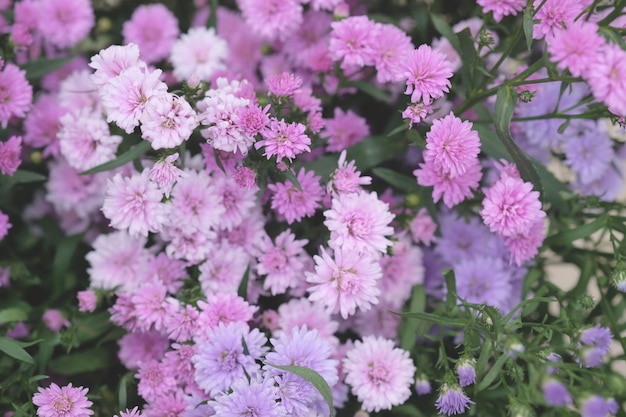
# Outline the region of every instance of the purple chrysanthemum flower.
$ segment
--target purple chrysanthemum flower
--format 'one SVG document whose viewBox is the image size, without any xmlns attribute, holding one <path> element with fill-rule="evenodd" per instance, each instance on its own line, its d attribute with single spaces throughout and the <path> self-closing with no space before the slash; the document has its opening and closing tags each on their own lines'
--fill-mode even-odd
<svg viewBox="0 0 626 417">
<path fill-rule="evenodd" d="M 461 387 L 465 387 L 475 383 L 476 375 L 476 368 L 475 370 L 476 361 L 472 358 L 467 359 L 463 359 L 458 362 L 456 369 L 459 380 Z"/>
<path fill-rule="evenodd" d="M 71 383 L 66 386 L 60 387 L 56 383 L 52 383 L 48 388 L 39 387 L 38 392 L 33 395 L 32 402 L 38 407 L 37 414 L 40 417 L 88 417 L 94 413 L 89 408 L 93 403 L 85 397 L 89 389 L 81 387 L 72 387 Z"/>
<path fill-rule="evenodd" d="M 581 363 L 586 367 L 597 367 L 601 366 L 603 357 L 609 352 L 612 336 L 610 329 L 598 325 L 596 326 L 582 331 L 580 337 L 580 344 L 579 358 Z"/>
<path fill-rule="evenodd" d="M 470 303 L 480 304 L 485 303 L 491 306 L 503 309 L 510 305 L 509 300 L 513 293 L 513 289 L 511 283 L 511 274 L 505 267 L 502 261 L 498 258 L 483 256 L 476 256 L 478 257 L 463 260 L 457 263 L 454 269 L 455 270 L 457 290 L 459 297 Z"/>
<path fill-rule="evenodd" d="M 571 395 L 565 386 L 560 382 L 552 378 L 549 378 L 543 383 L 542 388 L 545 400 L 548 405 L 557 407 L 569 405 L 573 402 Z"/>
<path fill-rule="evenodd" d="M 599 395 L 593 395 L 582 402 L 581 413 L 582 417 L 607 417 L 615 414 L 618 409 L 618 405 L 614 398 L 605 399 Z"/>
<path fill-rule="evenodd" d="M 208 403 L 215 409 L 214 417 L 278 417 L 285 416 L 287 413 L 283 405 L 277 401 L 278 397 L 278 388 L 274 386 L 273 381 L 267 380 L 260 382 L 253 379 L 249 382 L 244 378 L 236 382 L 232 387 L 232 392 L 226 395 L 221 395 L 216 397 Z"/>
<path fill-rule="evenodd" d="M 470 404 L 475 404 L 463 391 L 459 386 L 450 385 L 446 383 L 441 387 L 440 394 L 435 403 L 439 413 L 448 415 L 449 416 L 455 414 L 462 414 L 469 408 Z"/>
</svg>

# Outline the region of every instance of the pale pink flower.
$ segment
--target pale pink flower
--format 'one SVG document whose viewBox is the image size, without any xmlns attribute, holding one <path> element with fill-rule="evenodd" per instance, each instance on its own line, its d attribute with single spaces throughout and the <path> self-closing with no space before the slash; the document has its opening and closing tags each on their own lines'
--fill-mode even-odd
<svg viewBox="0 0 626 417">
<path fill-rule="evenodd" d="M 410 53 L 414 48 L 410 37 L 401 29 L 391 24 L 377 24 L 377 28 L 376 35 L 372 44 L 374 58 L 374 62 L 377 72 L 376 80 L 380 83 L 391 82 L 398 82 L 403 80 L 403 74 L 401 70 L 401 63 L 405 56 Z"/>
<path fill-rule="evenodd" d="M 5 238 L 8 233 L 9 229 L 13 226 L 12 225 L 9 221 L 9 216 L 4 213 L 0 210 L 0 241 L 1 241 Z M 4 272 L 4 269 L 0 269 L 0 271 Z M 0 285 L 1 288 L 4 285 Z"/>
<path fill-rule="evenodd" d="M 539 219 L 535 223 L 531 225 L 527 232 L 505 237 L 505 242 L 510 254 L 510 263 L 514 263 L 519 267 L 523 265 L 526 261 L 530 260 L 536 256 L 546 236 L 545 227 L 543 219 Z"/>
<path fill-rule="evenodd" d="M 84 312 L 92 312 L 95 310 L 97 302 L 97 296 L 93 290 L 88 289 L 88 290 L 79 291 L 77 294 L 77 297 L 79 305 L 79 311 Z"/>
<path fill-rule="evenodd" d="M 451 65 L 442 53 L 434 50 L 426 44 L 422 44 L 419 48 L 412 51 L 406 57 L 402 64 L 403 72 L 407 87 L 405 93 L 411 95 L 411 102 L 415 103 L 420 100 L 427 104 L 431 103 L 433 99 L 441 97 L 448 92 L 451 85 L 449 79 L 453 74 Z"/>
<path fill-rule="evenodd" d="M 62 126 L 60 120 L 68 111 L 60 106 L 57 97 L 47 94 L 40 96 L 24 120 L 24 127 L 25 131 L 24 138 L 24 143 L 29 146 L 35 148 L 44 148 L 42 154 L 44 157 L 51 156 L 55 157 L 59 155 L 60 149 L 59 139 L 57 135 Z"/>
<path fill-rule="evenodd" d="M 371 20 L 366 16 L 352 16 L 331 24 L 332 30 L 330 37 L 329 46 L 330 57 L 335 61 L 341 61 L 341 68 L 344 70 L 353 70 L 367 66 L 375 65 L 376 56 L 374 48 L 377 34 L 377 27 L 375 22 Z"/>
<path fill-rule="evenodd" d="M 100 88 L 109 82 L 109 80 L 118 76 L 123 71 L 128 68 L 136 66 L 145 66 L 145 63 L 139 60 L 139 47 L 132 43 L 124 46 L 114 45 L 102 50 L 97 54 L 92 57 L 89 66 L 96 70 L 92 77 L 93 82 Z"/>
<path fill-rule="evenodd" d="M 247 24 L 253 32 L 259 35 L 268 41 L 281 40 L 285 40 L 298 29 L 303 19 L 301 1 L 295 0 L 238 0 L 237 3 Z"/>
<path fill-rule="evenodd" d="M 168 57 L 171 49 L 175 41 L 179 34 L 178 21 L 172 12 L 164 4 L 151 4 L 147 5 L 141 5 L 135 9 L 130 20 L 125 22 L 122 29 L 125 44 L 133 43 L 137 44 L 140 50 L 142 60 L 148 63 L 156 62 Z"/>
<path fill-rule="evenodd" d="M 591 88 L 593 96 L 598 100 L 603 102 L 608 106 L 610 111 L 617 115 L 626 115 L 626 52 L 615 44 L 607 44 L 596 53 L 595 58 L 590 64 L 590 69 L 585 76 Z"/>
<path fill-rule="evenodd" d="M 189 29 L 188 33 L 184 34 L 176 41 L 171 49 L 170 60 L 174 69 L 173 74 L 178 81 L 184 81 L 189 80 L 194 77 L 204 81 L 209 81 L 214 74 L 218 71 L 226 69 L 224 62 L 228 54 L 228 47 L 226 41 L 215 34 L 215 30 L 212 28 L 197 27 Z"/>
<path fill-rule="evenodd" d="M 343 364 L 343 369 L 346 375 L 346 383 L 351 387 L 353 392 L 362 403 L 362 409 L 371 412 L 378 412 L 382 410 L 389 410 L 394 406 L 403 404 L 411 395 L 410 387 L 413 382 L 416 368 L 407 351 L 395 347 L 393 341 L 373 336 L 363 337 L 363 341 L 356 341 L 353 348 L 347 352 Z"/>
<path fill-rule="evenodd" d="M 294 234 L 288 229 L 276 237 L 274 244 L 268 239 L 263 253 L 259 258 L 259 262 L 256 267 L 257 271 L 260 275 L 266 275 L 264 282 L 264 289 L 269 290 L 272 295 L 282 294 L 292 287 L 296 287 L 306 265 L 305 260 L 307 255 L 303 248 L 309 241 L 305 239 L 301 240 L 296 240 Z"/>
<path fill-rule="evenodd" d="M 198 278 L 202 291 L 206 295 L 220 293 L 236 293 L 249 265 L 251 261 L 251 257 L 247 254 L 243 248 L 229 244 L 226 240 L 214 247 L 210 256 L 199 267 L 199 274 Z"/>
<path fill-rule="evenodd" d="M 426 164 L 432 164 L 435 170 L 440 171 L 442 174 L 453 178 L 463 174 L 472 166 L 477 163 L 480 150 L 480 141 L 477 133 L 471 129 L 472 123 L 460 119 L 452 113 L 443 118 L 434 120 L 431 128 L 426 135 L 426 148 L 423 155 Z"/>
<path fill-rule="evenodd" d="M 536 11 L 532 20 L 539 20 L 533 26 L 533 39 L 540 39 L 546 36 L 553 35 L 559 30 L 570 25 L 590 3 L 588 0 L 534 0 L 533 5 Z"/>
<path fill-rule="evenodd" d="M 296 178 L 300 186 L 299 190 L 289 179 L 283 183 L 272 184 L 268 185 L 268 189 L 273 193 L 271 207 L 279 215 L 285 218 L 288 224 L 299 221 L 303 218 L 312 216 L 319 207 L 324 191 L 322 187 L 319 183 L 320 177 L 315 175 L 313 171 L 306 171 L 302 167 Z"/>
<path fill-rule="evenodd" d="M 197 304 L 201 311 L 198 320 L 198 325 L 196 329 L 196 337 L 206 338 L 206 334 L 207 330 L 215 328 L 221 323 L 225 325 L 232 322 L 249 322 L 259 307 L 251 305 L 241 297 L 233 293 L 220 293 L 218 294 L 211 294 L 207 296 L 207 302 L 200 300 Z"/>
<path fill-rule="evenodd" d="M 122 230 L 127 230 L 131 236 L 147 236 L 149 232 L 159 232 L 167 220 L 167 206 L 161 202 L 163 195 L 155 183 L 150 181 L 148 177 L 148 171 L 144 170 L 142 174 L 136 173 L 130 177 L 124 177 L 118 173 L 112 179 L 108 181 L 102 211 L 105 217 L 111 221 L 110 226 Z"/>
<path fill-rule="evenodd" d="M 0 174 L 5 175 L 13 176 L 13 175 L 22 162 L 20 156 L 22 149 L 22 136 L 12 136 L 5 142 L 0 141 Z"/>
<path fill-rule="evenodd" d="M 100 111 L 101 108 L 100 97 L 96 86 L 89 71 L 85 70 L 74 71 L 61 81 L 59 86 L 58 101 L 64 108 L 71 112 L 78 110 L 85 107 L 93 111 Z"/>
<path fill-rule="evenodd" d="M 145 247 L 146 238 L 129 236 L 127 232 L 119 231 L 106 235 L 102 234 L 96 238 L 92 245 L 94 250 L 88 253 L 85 257 L 90 266 L 87 270 L 89 276 L 91 288 L 110 290 L 119 286 L 121 290 L 128 292 L 139 286 L 143 282 L 151 278 L 148 268 L 151 255 Z"/>
<path fill-rule="evenodd" d="M 96 113 L 90 108 L 85 107 L 73 113 L 69 113 L 60 118 L 61 128 L 58 135 L 61 153 L 70 165 L 78 170 L 86 170 L 114 159 L 117 148 L 122 140 L 121 136 L 110 134 L 109 126 L 100 114 Z"/>
<path fill-rule="evenodd" d="M 388 226 L 395 217 L 389 210 L 389 206 L 380 200 L 375 192 L 360 192 L 362 193 L 341 194 L 332 200 L 332 208 L 324 212 L 326 219 L 324 223 L 331 232 L 329 244 L 332 248 L 349 248 L 357 253 L 366 252 L 372 254 L 380 252 L 385 253 L 391 242 L 386 236 L 393 234 L 393 228 Z"/>
<path fill-rule="evenodd" d="M 176 387 L 176 381 L 174 376 L 172 373 L 168 372 L 162 364 L 154 360 L 140 362 L 138 372 L 134 375 L 139 381 L 137 387 L 137 391 L 139 395 L 149 402 L 155 401 L 158 398 L 166 394 L 174 391 Z"/>
<path fill-rule="evenodd" d="M 598 32 L 598 25 L 591 22 L 578 21 L 574 22 L 565 29 L 556 31 L 552 38 L 547 39 L 547 47 L 551 57 L 551 61 L 557 62 L 557 67 L 562 70 L 567 69 L 573 76 L 577 77 L 586 74 L 588 70 L 595 71 L 595 67 L 589 67 L 595 58 L 597 52 L 605 42 Z"/>
<path fill-rule="evenodd" d="M 47 309 L 42 316 L 42 320 L 48 329 L 54 332 L 58 332 L 64 327 L 70 327 L 70 323 L 63 315 L 59 310 L 53 309 Z"/>
<path fill-rule="evenodd" d="M 486 14 L 491 11 L 493 12 L 493 17 L 496 22 L 500 22 L 504 16 L 513 15 L 517 15 L 526 5 L 526 0 L 477 0 L 477 2 L 483 9 L 483 13 Z"/>
<path fill-rule="evenodd" d="M 135 370 L 139 368 L 139 364 L 148 362 L 152 360 L 158 361 L 162 359 L 169 346 L 168 338 L 160 333 L 155 331 L 143 333 L 139 332 L 128 333 L 122 337 L 117 342 L 119 346 L 118 357 L 123 365 L 130 370 Z"/>
<path fill-rule="evenodd" d="M 379 284 L 381 295 L 380 299 L 383 304 L 394 310 L 401 310 L 404 303 L 410 298 L 411 290 L 415 285 L 419 285 L 424 283 L 424 271 L 422 251 L 417 245 L 413 244 L 405 234 L 401 234 L 394 243 L 391 251 L 392 255 L 385 255 L 380 258 L 379 262 L 383 272 L 383 276 Z"/>
<path fill-rule="evenodd" d="M 40 417 L 87 417 L 95 414 L 90 408 L 93 403 L 87 399 L 87 395 L 88 389 L 81 387 L 72 387 L 71 383 L 60 388 L 56 383 L 51 383 L 49 387 L 45 388 L 39 387 L 37 392 L 33 395 L 32 401 L 37 407 L 37 415 Z"/>
<path fill-rule="evenodd" d="M 231 230 L 242 222 L 250 213 L 252 208 L 256 206 L 257 200 L 255 190 L 251 189 L 237 187 L 233 180 L 229 176 L 222 175 L 215 178 L 214 184 L 216 193 L 220 196 L 220 199 L 224 208 L 224 212 L 221 217 L 218 227 L 221 229 Z"/>
<path fill-rule="evenodd" d="M 167 289 L 161 282 L 155 281 L 156 282 L 144 283 L 134 291 L 131 296 L 131 301 L 134 308 L 136 319 L 136 329 L 145 332 L 153 329 L 162 333 L 165 329 L 164 323 L 166 319 L 172 312 L 173 306 L 166 301 Z"/>
<path fill-rule="evenodd" d="M 261 132 L 263 140 L 257 141 L 254 145 L 256 149 L 264 148 L 263 155 L 269 160 L 272 156 L 276 156 L 276 161 L 280 162 L 283 158 L 287 158 L 291 162 L 299 154 L 305 151 L 310 152 L 311 139 L 305 134 L 306 126 L 300 123 L 286 123 L 283 118 L 279 121 L 273 118 L 266 129 Z"/>
<path fill-rule="evenodd" d="M 179 154 L 175 153 L 155 162 L 154 166 L 151 168 L 149 178 L 157 184 L 159 189 L 163 192 L 166 197 L 169 197 L 174 183 L 185 174 L 182 170 L 175 166 L 174 163 L 178 158 Z"/>
<path fill-rule="evenodd" d="M 410 230 L 413 238 L 416 243 L 422 243 L 428 246 L 435 240 L 435 233 L 437 226 L 425 208 L 421 208 L 410 224 Z"/>
<path fill-rule="evenodd" d="M 0 73 L 0 123 L 2 128 L 6 128 L 9 120 L 13 117 L 23 118 L 27 110 L 30 108 L 33 96 L 33 92 L 32 87 L 26 79 L 26 72 L 20 69 L 12 63 L 7 63 Z"/>
<path fill-rule="evenodd" d="M 302 85 L 302 79 L 293 73 L 283 72 L 284 73 L 272 75 L 266 78 L 265 81 L 267 85 L 269 93 L 278 97 L 286 97 L 291 96 L 297 92 Z"/>
<path fill-rule="evenodd" d="M 39 23 L 37 27 L 45 41 L 60 48 L 73 47 L 85 38 L 89 33 L 95 23 L 95 17 L 90 0 L 41 0 L 38 5 L 37 10 L 39 17 Z"/>
<path fill-rule="evenodd" d="M 363 311 L 369 310 L 371 306 L 377 304 L 380 290 L 376 283 L 382 276 L 382 270 L 376 258 L 364 253 L 360 253 L 353 248 L 347 247 L 337 249 L 334 253 L 334 259 L 321 246 L 320 250 L 321 256 L 314 256 L 315 266 L 315 272 L 305 272 L 306 280 L 311 285 L 308 290 L 310 294 L 308 298 L 313 302 L 320 303 L 331 313 L 339 312 L 344 319 L 355 314 L 357 308 Z"/>
<path fill-rule="evenodd" d="M 137 66 L 133 66 L 122 71 L 117 77 L 109 79 L 108 83 L 104 85 L 100 91 L 103 106 L 107 115 L 107 122 L 114 122 L 127 133 L 132 133 L 134 129 L 139 123 L 150 99 L 167 91 L 167 85 L 159 79 L 162 73 L 159 69 L 152 71 Z"/>
<path fill-rule="evenodd" d="M 258 187 L 256 181 L 256 173 L 253 169 L 243 166 L 239 166 L 233 175 L 233 179 L 238 186 L 245 189 L 257 191 Z"/>
<path fill-rule="evenodd" d="M 147 103 L 140 117 L 142 137 L 150 142 L 153 149 L 174 148 L 180 145 L 190 137 L 193 131 L 198 125 L 198 118 L 195 112 L 188 102 L 183 97 L 179 97 L 169 93 L 163 92 L 152 97 Z"/>
<path fill-rule="evenodd" d="M 313 303 L 307 298 L 294 298 L 280 305 L 278 309 L 277 322 L 277 326 L 272 332 L 273 337 L 278 337 L 284 333 L 290 334 L 293 329 L 305 325 L 308 330 L 316 330 L 321 338 L 325 339 L 334 346 L 338 345 L 339 341 L 334 335 L 337 331 L 339 327 L 339 323 L 333 319 L 328 311 L 320 309 L 318 305 Z"/>
<path fill-rule="evenodd" d="M 338 160 L 338 167 L 330 176 L 327 186 L 327 192 L 337 194 L 356 193 L 363 190 L 361 186 L 371 184 L 372 179 L 368 176 L 361 177 L 361 172 L 356 171 L 355 161 L 346 162 L 346 150 L 343 149 Z"/>
<path fill-rule="evenodd" d="M 421 102 L 408 105 L 406 109 L 402 113 L 402 118 L 410 120 L 409 124 L 409 128 L 412 128 L 414 123 L 419 123 L 425 120 L 429 114 L 433 114 L 433 107 L 431 104 L 427 104 Z"/>
</svg>

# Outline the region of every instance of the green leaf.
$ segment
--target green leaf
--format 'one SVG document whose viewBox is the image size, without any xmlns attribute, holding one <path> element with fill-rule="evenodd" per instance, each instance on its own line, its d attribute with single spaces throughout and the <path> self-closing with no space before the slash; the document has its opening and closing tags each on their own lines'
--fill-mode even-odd
<svg viewBox="0 0 626 417">
<path fill-rule="evenodd" d="M 590 222 L 573 229 L 568 230 L 561 232 L 549 237 L 545 240 L 544 244 L 548 246 L 569 246 L 573 241 L 587 237 L 601 229 L 607 227 L 608 215 L 605 214 Z"/>
<path fill-rule="evenodd" d="M 534 24 L 533 19 L 533 15 L 534 9 L 531 7 L 526 7 L 524 11 L 523 22 L 523 28 L 526 41 L 527 49 L 530 50 L 532 45 L 533 39 L 533 26 Z"/>
<path fill-rule="evenodd" d="M 384 92 L 369 82 L 358 80 L 356 81 L 349 81 L 345 83 L 345 87 L 355 87 L 360 91 L 380 101 L 387 103 L 391 103 L 391 97 L 389 93 Z"/>
<path fill-rule="evenodd" d="M 218 0 L 211 0 L 210 9 L 210 13 L 209 18 L 207 22 L 207 28 L 213 28 L 217 30 L 217 16 L 218 4 Z"/>
<path fill-rule="evenodd" d="M 127 385 L 128 373 L 121 378 L 118 389 L 118 407 L 121 411 L 122 410 L 126 409 L 127 403 Z"/>
<path fill-rule="evenodd" d="M 45 181 L 47 178 L 46 176 L 35 172 L 23 170 L 18 170 L 9 178 L 14 183 L 28 183 Z"/>
<path fill-rule="evenodd" d="M 301 185 L 300 184 L 296 176 L 289 169 L 281 173 L 296 187 L 297 191 L 302 191 Z"/>
<path fill-rule="evenodd" d="M 419 417 L 425 417 L 425 415 L 413 404 L 407 402 L 399 406 L 393 408 L 393 416 Z"/>
<path fill-rule="evenodd" d="M 330 410 L 330 417 L 334 417 L 335 413 L 333 406 L 333 399 L 331 390 L 328 384 L 320 374 L 309 368 L 298 366 L 280 366 L 265 362 L 266 365 L 292 373 L 310 382 L 320 393 L 325 400 Z"/>
<path fill-rule="evenodd" d="M 357 168 L 362 171 L 375 167 L 386 161 L 402 154 L 406 149 L 406 142 L 400 138 L 390 139 L 383 136 L 372 136 L 354 145 L 347 150 L 347 160 L 354 160 Z"/>
<path fill-rule="evenodd" d="M 37 80 L 43 76 L 61 68 L 74 59 L 73 55 L 68 57 L 56 58 L 51 59 L 43 58 L 27 62 L 20 67 L 26 71 L 26 78 L 30 81 Z"/>
<path fill-rule="evenodd" d="M 94 313 L 78 316 L 73 321 L 73 326 L 76 338 L 79 343 L 83 343 L 97 338 L 105 333 L 114 327 L 109 319 L 110 316 L 108 312 L 104 311 L 102 312 Z"/>
<path fill-rule="evenodd" d="M 494 121 L 497 134 L 511 156 L 518 169 L 523 180 L 532 183 L 535 190 L 543 194 L 543 189 L 538 175 L 535 169 L 526 155 L 514 142 L 511 136 L 510 129 L 510 122 L 516 105 L 517 95 L 514 89 L 509 86 L 503 86 L 498 89 L 497 94 L 494 112 Z"/>
<path fill-rule="evenodd" d="M 429 321 L 441 326 L 449 327 L 454 328 L 463 328 L 466 324 L 466 320 L 458 318 L 449 318 L 442 315 L 423 312 L 412 312 L 408 313 L 394 312 L 392 310 L 392 313 L 403 317 Z"/>
<path fill-rule="evenodd" d="M 113 362 L 110 357 L 110 353 L 108 348 L 101 347 L 74 353 L 56 358 L 49 363 L 49 368 L 54 372 L 63 375 L 73 375 L 105 369 L 111 366 Z"/>
<path fill-rule="evenodd" d="M 475 392 L 477 393 L 489 387 L 498 376 L 502 367 L 510 358 L 507 354 L 502 354 L 488 372 L 482 379 L 475 388 Z"/>
<path fill-rule="evenodd" d="M 463 84 L 468 91 L 470 91 L 483 80 L 480 78 L 477 77 L 477 68 L 483 65 L 481 60 L 478 55 L 475 45 L 475 40 L 468 27 L 456 34 L 459 41 L 460 49 L 460 57 L 462 62 L 461 73 Z"/>
<path fill-rule="evenodd" d="M 249 278 L 250 270 L 250 264 L 248 264 L 242 279 L 238 288 L 238 295 L 245 300 L 247 299 L 247 294 Z"/>
<path fill-rule="evenodd" d="M 448 24 L 441 16 L 433 13 L 430 17 L 434 27 L 443 37 L 447 39 L 456 51 L 460 54 L 461 52 L 459 41 L 452 29 Z"/>
<path fill-rule="evenodd" d="M 27 312 L 25 310 L 18 307 L 12 307 L 0 310 L 0 323 L 14 322 L 23 321 L 27 320 L 28 316 Z"/>
<path fill-rule="evenodd" d="M 12 339 L 4 337 L 0 337 L 0 351 L 4 352 L 5 354 L 18 360 L 24 362 L 31 364 L 34 364 L 34 361 L 31 355 L 25 350 L 15 341 Z"/>
<path fill-rule="evenodd" d="M 372 171 L 374 175 L 375 175 L 382 179 L 394 187 L 399 191 L 402 191 L 408 193 L 419 193 L 422 188 L 418 184 L 415 178 L 397 172 L 390 169 L 384 168 L 374 168 Z"/>
<path fill-rule="evenodd" d="M 456 283 L 454 271 L 450 269 L 450 270 L 445 271 L 443 275 L 444 275 L 446 284 L 446 309 L 449 311 L 453 309 L 457 304 L 457 300 Z"/>
<path fill-rule="evenodd" d="M 132 161 L 140 156 L 149 150 L 151 146 L 150 142 L 146 141 L 141 141 L 141 142 L 117 157 L 116 159 L 102 164 L 81 173 L 81 175 L 88 175 L 110 170 L 124 165 Z"/>
<path fill-rule="evenodd" d="M 414 347 L 417 333 L 421 323 L 417 320 L 405 320 L 403 323 L 403 330 L 400 336 L 400 347 L 408 352 Z M 424 312 L 426 301 L 425 291 L 423 285 L 417 285 L 413 287 L 411 301 L 409 307 L 409 312 Z"/>
<path fill-rule="evenodd" d="M 83 237 L 82 233 L 64 238 L 58 245 L 52 265 L 52 277 L 54 296 L 63 293 L 66 289 L 68 283 L 66 277 L 70 268 L 71 262 L 78 245 Z"/>
</svg>

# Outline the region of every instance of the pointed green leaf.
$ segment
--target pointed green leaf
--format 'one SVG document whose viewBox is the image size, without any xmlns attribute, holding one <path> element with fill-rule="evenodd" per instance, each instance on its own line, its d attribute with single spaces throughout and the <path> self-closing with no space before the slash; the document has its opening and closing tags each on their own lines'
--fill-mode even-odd
<svg viewBox="0 0 626 417">
<path fill-rule="evenodd" d="M 242 279 L 238 288 L 238 295 L 245 300 L 247 299 L 247 294 L 249 278 L 250 270 L 250 264 L 248 264 Z"/>
<path fill-rule="evenodd" d="M 403 330 L 400 336 L 400 347 L 409 352 L 414 347 L 418 330 L 420 326 L 420 322 L 416 320 L 403 320 Z M 423 312 L 425 308 L 426 300 L 425 290 L 423 285 L 416 285 L 412 291 L 411 301 L 409 307 L 409 312 Z"/>
<path fill-rule="evenodd" d="M 532 45 L 533 39 L 533 26 L 534 24 L 533 19 L 533 15 L 534 9 L 531 7 L 527 7 L 524 11 L 523 22 L 523 28 L 526 41 L 527 49 L 530 50 Z"/>
<path fill-rule="evenodd" d="M 335 413 L 333 406 L 333 400 L 331 388 L 321 375 L 315 371 L 309 368 L 298 366 L 280 366 L 265 362 L 266 365 L 289 372 L 299 376 L 308 381 L 317 389 L 325 400 L 330 410 L 330 417 L 334 417 Z"/>
<path fill-rule="evenodd" d="M 454 271 L 450 269 L 451 270 L 446 270 L 443 274 L 445 279 L 446 285 L 446 309 L 449 311 L 453 309 L 457 304 L 457 300 L 456 283 Z"/>
<path fill-rule="evenodd" d="M 350 147 L 347 152 L 347 160 L 354 160 L 356 166 L 361 172 L 379 165 L 383 162 L 393 158 L 401 154 L 406 151 L 406 142 L 397 137 L 393 139 L 382 136 L 372 136 Z"/>
<path fill-rule="evenodd" d="M 462 63 L 461 73 L 463 84 L 468 91 L 470 91 L 481 82 L 483 77 L 478 77 L 477 70 L 478 67 L 483 65 L 481 60 L 476 50 L 475 41 L 468 27 L 456 34 L 459 41 L 460 49 L 460 55 Z"/>
<path fill-rule="evenodd" d="M 15 183 L 28 183 L 44 181 L 48 178 L 46 176 L 35 172 L 23 170 L 17 170 L 10 178 L 11 181 Z"/>
<path fill-rule="evenodd" d="M 516 105 L 517 95 L 514 89 L 509 86 L 503 86 L 498 89 L 497 94 L 494 112 L 494 121 L 497 134 L 511 156 L 520 173 L 523 180 L 533 184 L 533 188 L 543 194 L 543 190 L 540 179 L 535 169 L 526 155 L 514 142 L 511 136 L 510 129 L 510 122 Z"/>
<path fill-rule="evenodd" d="M 507 354 L 502 354 L 488 372 L 482 379 L 475 388 L 476 393 L 488 388 L 499 375 L 500 371 L 503 366 L 510 358 Z"/>
<path fill-rule="evenodd" d="M 121 378 L 118 389 L 118 407 L 121 411 L 122 410 L 126 409 L 127 405 L 127 385 L 128 373 Z"/>
<path fill-rule="evenodd" d="M 217 30 L 217 18 L 218 4 L 218 0 L 211 0 L 210 5 L 210 13 L 209 18 L 207 22 L 207 28 L 213 28 Z"/>
<path fill-rule="evenodd" d="M 27 80 L 32 81 L 40 78 L 43 76 L 61 68 L 74 59 L 73 55 L 68 57 L 56 58 L 51 59 L 43 58 L 27 62 L 20 67 L 26 71 L 26 76 Z"/>
<path fill-rule="evenodd" d="M 590 222 L 570 230 L 564 231 L 549 237 L 545 241 L 546 246 L 566 246 L 571 245 L 572 242 L 576 240 L 588 237 L 599 230 L 607 226 L 608 216 L 605 214 Z"/>
<path fill-rule="evenodd" d="M 117 157 L 117 158 L 111 161 L 107 162 L 85 171 L 80 174 L 83 175 L 88 175 L 110 170 L 124 165 L 130 162 L 139 157 L 146 152 L 151 148 L 150 142 L 146 141 L 141 141 L 141 142 Z"/>
<path fill-rule="evenodd" d="M 299 181 L 295 175 L 288 169 L 282 173 L 296 188 L 298 191 L 302 191 L 301 185 L 300 185 Z"/>
<path fill-rule="evenodd" d="M 395 312 L 391 312 L 402 317 L 424 320 L 437 324 L 437 325 L 454 328 L 461 328 L 465 327 L 466 323 L 465 319 L 455 318 L 449 318 L 442 315 L 430 313 L 422 312 L 413 312 L 407 313 Z"/>
<path fill-rule="evenodd" d="M 30 364 L 34 364 L 34 361 L 31 355 L 25 350 L 14 340 L 6 337 L 0 337 L 0 351 L 13 358 Z"/>
<path fill-rule="evenodd" d="M 0 324 L 9 322 L 26 321 L 28 316 L 25 310 L 18 307 L 5 308 L 7 309 L 0 310 Z"/>
<path fill-rule="evenodd" d="M 105 369 L 111 366 L 113 362 L 110 357 L 110 353 L 108 348 L 101 347 L 70 354 L 65 356 L 61 356 L 49 362 L 49 368 L 54 372 L 63 375 L 73 375 Z"/>
<path fill-rule="evenodd" d="M 394 187 L 399 191 L 402 191 L 408 193 L 419 193 L 422 188 L 418 184 L 415 177 L 411 177 L 386 168 L 375 168 L 371 171 L 377 176 Z"/>
<path fill-rule="evenodd" d="M 456 51 L 460 54 L 460 50 L 461 52 L 459 41 L 452 29 L 448 24 L 441 16 L 433 13 L 430 17 L 434 27 L 443 37 L 447 39 Z"/>
<path fill-rule="evenodd" d="M 380 101 L 387 103 L 391 103 L 391 97 L 389 93 L 384 92 L 378 88 L 373 84 L 369 82 L 363 81 L 357 80 L 359 81 L 349 81 L 344 85 L 347 87 L 355 87 L 360 91 Z"/>
</svg>

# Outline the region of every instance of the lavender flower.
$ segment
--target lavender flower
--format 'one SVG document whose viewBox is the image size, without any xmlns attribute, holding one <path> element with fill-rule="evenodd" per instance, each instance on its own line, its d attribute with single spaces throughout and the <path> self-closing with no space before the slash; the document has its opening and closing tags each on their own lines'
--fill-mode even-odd
<svg viewBox="0 0 626 417">
<path fill-rule="evenodd" d="M 462 414 L 469 408 L 470 404 L 475 404 L 463 391 L 458 385 L 453 385 L 446 383 L 440 388 L 440 394 L 435 403 L 439 413 L 449 416 L 455 414 Z"/>
</svg>

